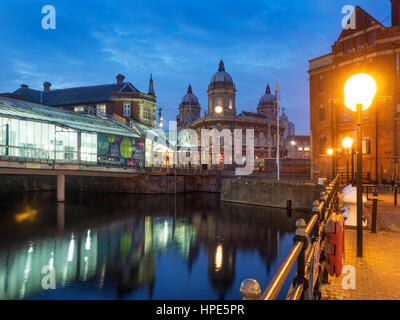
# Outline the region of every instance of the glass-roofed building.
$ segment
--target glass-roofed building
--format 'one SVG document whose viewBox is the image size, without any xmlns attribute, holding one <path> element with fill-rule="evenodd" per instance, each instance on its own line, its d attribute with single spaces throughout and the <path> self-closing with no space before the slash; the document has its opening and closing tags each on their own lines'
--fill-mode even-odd
<svg viewBox="0 0 400 320">
<path fill-rule="evenodd" d="M 125 124 L 112 119 L 74 112 L 66 111 L 5 97 L 0 97 L 0 159 L 11 161 L 42 162 L 62 164 L 76 164 L 99 165 L 110 167 L 120 167 L 142 169 L 145 165 L 145 147 L 144 138 L 140 131 Z"/>
</svg>

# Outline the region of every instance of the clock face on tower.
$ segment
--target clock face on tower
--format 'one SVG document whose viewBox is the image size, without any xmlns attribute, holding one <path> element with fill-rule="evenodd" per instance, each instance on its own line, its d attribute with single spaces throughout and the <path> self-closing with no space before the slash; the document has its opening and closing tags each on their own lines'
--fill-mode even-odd
<svg viewBox="0 0 400 320">
<path fill-rule="evenodd" d="M 220 114 L 223 112 L 223 107 L 221 106 L 216 106 L 214 109 L 215 113 Z"/>
</svg>

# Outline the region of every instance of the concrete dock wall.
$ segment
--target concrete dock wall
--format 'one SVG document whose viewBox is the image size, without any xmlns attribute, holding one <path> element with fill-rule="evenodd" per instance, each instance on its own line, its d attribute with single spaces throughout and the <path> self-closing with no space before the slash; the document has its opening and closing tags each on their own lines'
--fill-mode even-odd
<svg viewBox="0 0 400 320">
<path fill-rule="evenodd" d="M 164 175 L 143 175 L 131 176 L 127 178 L 113 177 L 103 177 L 73 176 L 65 175 L 65 191 L 94 192 L 107 193 L 105 192 L 121 193 L 158 194 L 167 193 L 202 192 L 220 192 L 221 188 L 221 178 L 217 176 L 176 176 L 176 190 L 175 187 L 175 175 L 168 176 Z M 0 175 L 0 193 L 15 193 L 24 192 L 53 191 L 57 190 L 57 176 L 35 175 Z"/>
<path fill-rule="evenodd" d="M 274 182 L 261 179 L 222 179 L 221 194 L 221 201 L 230 202 L 255 205 L 282 208 L 286 208 L 287 200 L 292 200 L 292 209 L 308 211 L 312 209 L 313 200 L 319 200 L 322 187 L 312 183 L 280 182 Z"/>
</svg>

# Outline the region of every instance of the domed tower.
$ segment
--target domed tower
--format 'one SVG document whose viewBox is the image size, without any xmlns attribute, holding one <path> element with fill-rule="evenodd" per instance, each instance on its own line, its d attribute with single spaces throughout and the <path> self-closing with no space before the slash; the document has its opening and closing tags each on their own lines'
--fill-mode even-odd
<svg viewBox="0 0 400 320">
<path fill-rule="evenodd" d="M 193 94 L 191 85 L 189 83 L 187 94 L 183 97 L 181 102 L 179 106 L 179 113 L 178 117 L 179 121 L 178 128 L 181 129 L 190 126 L 192 123 L 200 118 L 200 113 L 201 107 L 199 103 L 198 98 Z"/>
<path fill-rule="evenodd" d="M 269 84 L 268 84 L 266 88 L 266 92 L 265 93 L 260 99 L 259 103 L 257 107 L 257 113 L 258 113 L 266 117 L 271 120 L 275 120 L 277 116 L 277 102 L 276 98 L 272 93 L 271 95 L 271 90 Z"/>
<path fill-rule="evenodd" d="M 225 70 L 224 64 L 221 59 L 219 66 L 218 72 L 211 78 L 210 84 L 208 88 L 208 112 L 209 116 L 219 116 L 236 115 L 236 109 L 235 100 L 236 90 L 232 78 Z"/>
</svg>

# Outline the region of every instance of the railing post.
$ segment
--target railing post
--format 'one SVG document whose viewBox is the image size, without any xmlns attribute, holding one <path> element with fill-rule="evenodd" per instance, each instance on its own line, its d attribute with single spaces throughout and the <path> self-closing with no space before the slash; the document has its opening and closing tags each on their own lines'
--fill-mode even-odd
<svg viewBox="0 0 400 320">
<path fill-rule="evenodd" d="M 378 195 L 377 191 L 374 191 L 373 195 L 373 199 L 372 216 L 372 224 L 371 231 L 372 233 L 376 233 L 377 221 L 377 215 L 378 199 Z"/>
<path fill-rule="evenodd" d="M 322 218 L 321 212 L 319 208 L 320 204 L 321 203 L 317 200 L 313 202 L 313 206 L 312 213 L 313 215 L 317 214 L 318 216 L 318 222 L 314 228 L 314 236 L 317 237 L 318 237 L 318 234 L 319 228 Z"/>
<path fill-rule="evenodd" d="M 297 262 L 297 272 L 296 276 L 294 280 L 294 286 L 298 284 L 303 284 L 303 291 L 300 299 L 303 300 L 305 299 L 305 293 L 308 288 L 308 282 L 305 276 L 306 258 L 305 256 L 308 242 L 308 239 L 305 228 L 306 228 L 306 223 L 304 219 L 299 219 L 296 223 L 297 228 L 296 233 L 294 237 L 294 243 L 297 243 L 299 241 L 303 242 L 303 246 L 298 257 Z"/>
<path fill-rule="evenodd" d="M 258 300 L 261 294 L 261 289 L 259 284 L 256 280 L 252 279 L 247 279 L 242 282 L 242 283 L 240 287 L 240 293 L 243 298 L 243 300 Z"/>
</svg>

